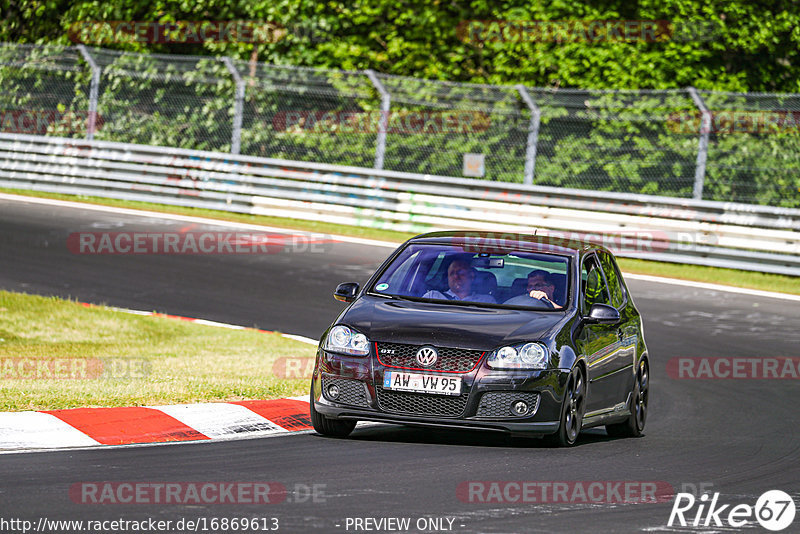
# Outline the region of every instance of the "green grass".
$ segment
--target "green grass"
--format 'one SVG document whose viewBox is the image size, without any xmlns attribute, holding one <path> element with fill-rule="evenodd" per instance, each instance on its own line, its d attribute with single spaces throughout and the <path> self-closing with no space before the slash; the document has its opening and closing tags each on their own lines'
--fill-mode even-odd
<svg viewBox="0 0 800 534">
<path fill-rule="evenodd" d="M 79 407 L 129 406 L 277 398 L 307 394 L 309 383 L 308 378 L 288 379 L 273 373 L 273 365 L 278 358 L 313 358 L 316 349 L 312 346 L 273 334 L 249 330 L 233 330 L 158 317 L 133 315 L 103 307 L 85 307 L 78 303 L 51 297 L 43 297 L 0 291 L 0 411 L 57 409 Z M 99 358 L 104 362 L 105 374 L 94 373 Z"/>
<path fill-rule="evenodd" d="M 69 195 L 0 188 L 0 192 L 47 198 L 77 201 L 102 205 L 203 217 L 214 219 L 240 222 L 337 235 L 344 235 L 400 243 L 413 236 L 415 234 L 367 227 L 360 227 L 304 220 L 242 214 L 205 209 L 177 207 L 145 202 L 127 201 L 94 197 Z M 625 272 L 728 285 L 747 288 L 796 294 L 800 294 L 800 277 L 796 277 L 730 269 L 639 260 L 620 258 L 620 266 Z"/>
</svg>

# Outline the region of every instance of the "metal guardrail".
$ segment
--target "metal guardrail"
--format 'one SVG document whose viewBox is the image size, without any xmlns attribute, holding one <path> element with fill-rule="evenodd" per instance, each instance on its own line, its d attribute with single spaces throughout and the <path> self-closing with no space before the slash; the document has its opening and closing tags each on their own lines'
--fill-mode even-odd
<svg viewBox="0 0 800 534">
<path fill-rule="evenodd" d="M 4 89 L 0 102 L 0 132 L 211 150 L 233 154 L 441 175 L 478 177 L 492 181 L 632 193 L 800 208 L 800 93 L 734 93 L 687 88 L 660 90 L 601 90 L 461 83 L 391 75 L 385 73 L 276 65 L 227 57 L 125 52 L 96 47 L 41 44 L 0 43 L 0 78 Z"/>
<path fill-rule="evenodd" d="M 558 235 L 566 239 L 598 239 L 608 244 L 619 256 L 724 267 L 800 276 L 800 209 L 557 188 L 292 161 L 166 147 L 0 133 L 0 187 L 85 195 L 294 218 L 415 232 L 443 229 L 488 230 L 499 232 L 538 232 Z"/>
</svg>

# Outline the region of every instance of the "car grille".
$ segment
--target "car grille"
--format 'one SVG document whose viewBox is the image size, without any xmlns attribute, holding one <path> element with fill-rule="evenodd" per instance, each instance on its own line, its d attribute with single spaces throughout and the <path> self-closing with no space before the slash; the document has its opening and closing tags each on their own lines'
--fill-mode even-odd
<svg viewBox="0 0 800 534">
<path fill-rule="evenodd" d="M 462 415 L 467 403 L 468 395 L 452 396 L 391 391 L 378 386 L 376 389 L 379 406 L 384 412 L 419 415 L 442 416 L 456 417 Z"/>
<path fill-rule="evenodd" d="M 458 372 L 467 372 L 473 369 L 479 362 L 484 352 L 479 351 L 453 348 L 436 347 L 438 358 L 434 365 L 423 369 L 428 370 Z M 424 368 L 416 361 L 416 353 L 423 345 L 417 345 L 386 343 L 378 342 L 377 347 L 379 361 L 384 365 L 389 367 L 413 369 Z M 394 351 L 388 354 L 387 351 Z"/>
<path fill-rule="evenodd" d="M 539 393 L 528 393 L 509 391 L 502 392 L 487 392 L 482 395 L 475 417 L 505 418 L 512 417 L 529 417 L 535 413 L 539 402 Z M 518 401 L 523 401 L 530 407 L 525 414 L 519 415 L 513 412 L 511 408 L 513 404 Z"/>
<path fill-rule="evenodd" d="M 352 379 L 347 379 L 328 377 L 323 376 L 323 383 L 322 390 L 327 400 L 341 404 L 363 407 L 368 407 L 369 405 L 366 394 L 365 384 L 361 381 Z M 330 398 L 328 394 L 328 387 L 334 384 L 339 387 L 340 393 L 339 397 L 335 399 Z"/>
</svg>

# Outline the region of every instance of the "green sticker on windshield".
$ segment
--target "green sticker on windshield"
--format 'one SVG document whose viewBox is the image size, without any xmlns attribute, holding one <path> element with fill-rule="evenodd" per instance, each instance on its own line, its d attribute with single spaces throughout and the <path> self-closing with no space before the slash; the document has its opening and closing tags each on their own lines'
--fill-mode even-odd
<svg viewBox="0 0 800 534">
<path fill-rule="evenodd" d="M 381 284 L 376 285 L 375 289 L 378 291 L 383 291 L 389 288 L 389 284 L 385 283 L 381 283 Z"/>
</svg>

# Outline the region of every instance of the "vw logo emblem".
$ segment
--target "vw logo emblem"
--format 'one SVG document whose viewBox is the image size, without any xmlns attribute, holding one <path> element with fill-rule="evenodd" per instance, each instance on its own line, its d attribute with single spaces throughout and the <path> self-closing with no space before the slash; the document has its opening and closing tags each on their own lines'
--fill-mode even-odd
<svg viewBox="0 0 800 534">
<path fill-rule="evenodd" d="M 434 347 L 422 347 L 417 351 L 416 356 L 416 360 L 420 365 L 425 367 L 429 367 L 435 364 L 438 358 L 438 354 Z"/>
</svg>

